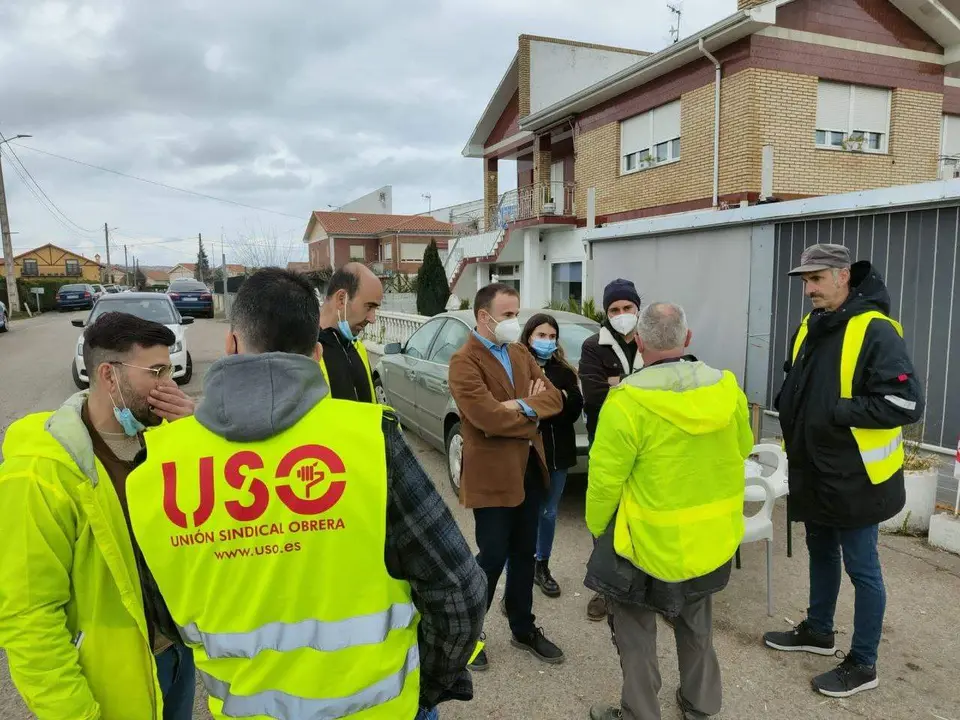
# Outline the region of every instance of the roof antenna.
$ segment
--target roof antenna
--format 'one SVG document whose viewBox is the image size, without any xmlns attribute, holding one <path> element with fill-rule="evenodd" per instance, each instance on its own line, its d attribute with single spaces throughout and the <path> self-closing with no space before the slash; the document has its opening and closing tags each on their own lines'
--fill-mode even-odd
<svg viewBox="0 0 960 720">
<path fill-rule="evenodd" d="M 667 3 L 668 10 L 676 16 L 676 26 L 669 29 L 673 44 L 679 42 L 680 34 L 681 22 L 683 11 L 679 2 L 675 4 Z"/>
</svg>

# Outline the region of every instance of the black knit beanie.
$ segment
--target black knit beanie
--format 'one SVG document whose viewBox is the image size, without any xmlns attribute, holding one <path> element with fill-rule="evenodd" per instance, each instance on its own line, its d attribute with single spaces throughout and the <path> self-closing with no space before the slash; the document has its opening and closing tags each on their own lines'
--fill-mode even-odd
<svg viewBox="0 0 960 720">
<path fill-rule="evenodd" d="M 629 301 L 635 304 L 639 310 L 641 303 L 641 299 L 633 282 L 619 278 L 609 283 L 604 289 L 603 300 L 603 309 L 606 313 L 610 305 L 618 301 Z"/>
</svg>

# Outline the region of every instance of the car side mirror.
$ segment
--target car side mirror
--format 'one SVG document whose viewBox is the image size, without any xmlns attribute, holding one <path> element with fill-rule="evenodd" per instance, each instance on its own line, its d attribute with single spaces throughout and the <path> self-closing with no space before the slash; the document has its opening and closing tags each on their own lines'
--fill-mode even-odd
<svg viewBox="0 0 960 720">
<path fill-rule="evenodd" d="M 83 328 L 85 325 L 85 321 L 82 319 L 74 319 L 70 322 L 74 327 Z"/>
<path fill-rule="evenodd" d="M 394 342 L 384 345 L 384 355 L 394 355 L 402 353 L 402 345 L 399 343 Z"/>
<path fill-rule="evenodd" d="M 195 319 L 195 318 L 191 316 L 187 316 L 185 317 L 181 317 L 180 322 L 181 325 L 189 325 L 194 323 Z"/>
</svg>

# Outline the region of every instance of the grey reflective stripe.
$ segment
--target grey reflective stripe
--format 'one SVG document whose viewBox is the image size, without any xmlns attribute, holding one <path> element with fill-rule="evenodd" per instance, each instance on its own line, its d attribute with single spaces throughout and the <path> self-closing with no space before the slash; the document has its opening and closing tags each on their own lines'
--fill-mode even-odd
<svg viewBox="0 0 960 720">
<path fill-rule="evenodd" d="M 333 652 L 349 647 L 378 644 L 384 642 L 392 630 L 401 630 L 411 626 L 416 616 L 415 606 L 411 603 L 393 604 L 384 612 L 350 618 L 341 621 L 327 622 L 315 620 L 306 620 L 295 623 L 274 622 L 266 624 L 249 632 L 223 633 L 209 633 L 201 631 L 195 623 L 179 628 L 182 637 L 188 643 L 202 645 L 207 656 L 212 659 L 227 658 L 252 658 L 264 650 L 286 652 L 304 648 L 325 652 Z"/>
<path fill-rule="evenodd" d="M 201 670 L 199 674 L 208 693 L 223 702 L 222 714 L 227 717 L 236 718 L 264 716 L 278 720 L 337 720 L 386 703 L 400 696 L 408 676 L 419 667 L 419 652 L 416 643 L 408 651 L 404 665 L 399 671 L 350 696 L 329 698 L 306 698 L 275 690 L 268 690 L 250 695 L 235 695 L 230 693 L 230 683 L 217 679 Z M 419 696 L 411 698 L 411 712 L 415 713 Z"/>
<path fill-rule="evenodd" d="M 915 401 L 911 401 L 892 395 L 885 395 L 884 399 L 893 405 L 906 410 L 915 410 L 917 405 Z"/>
<path fill-rule="evenodd" d="M 886 445 L 872 450 L 861 452 L 862 461 L 866 464 L 881 461 L 891 456 L 901 446 L 903 438 L 902 432 L 898 432 L 897 436 Z"/>
</svg>

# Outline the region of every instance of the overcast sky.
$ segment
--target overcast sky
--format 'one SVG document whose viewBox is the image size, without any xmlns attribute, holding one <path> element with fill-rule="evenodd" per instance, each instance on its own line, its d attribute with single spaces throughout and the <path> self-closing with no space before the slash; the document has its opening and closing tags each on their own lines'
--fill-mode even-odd
<svg viewBox="0 0 960 720">
<path fill-rule="evenodd" d="M 482 197 L 481 161 L 462 158 L 460 153 L 517 47 L 518 34 L 527 33 L 655 51 L 667 46 L 672 19 L 665 0 L 349 0 L 167 0 L 68 0 L 1 0 L 0 5 L 0 132 L 6 137 L 25 132 L 35 137 L 11 145 L 46 194 L 69 219 L 60 222 L 30 194 L 7 160 L 3 164 L 15 252 L 50 242 L 87 254 L 104 253 L 103 222 L 113 227 L 112 261 L 123 262 L 123 244 L 146 265 L 195 261 L 197 232 L 218 245 L 222 228 L 229 262 L 239 262 L 252 237 L 276 235 L 281 261 L 306 259 L 301 237 L 310 211 L 341 204 L 384 185 L 393 184 L 395 213 L 426 211 L 422 193 L 431 193 L 434 208 Z M 683 36 L 735 12 L 736 0 L 684 0 Z M 264 212 L 183 194 L 44 155 L 28 147 L 273 212 Z"/>
</svg>

